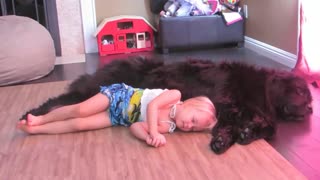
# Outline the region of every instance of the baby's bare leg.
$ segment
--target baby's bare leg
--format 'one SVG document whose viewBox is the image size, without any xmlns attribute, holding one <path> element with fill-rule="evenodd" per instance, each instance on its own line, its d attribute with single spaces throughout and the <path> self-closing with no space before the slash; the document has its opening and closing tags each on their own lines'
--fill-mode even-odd
<svg viewBox="0 0 320 180">
<path fill-rule="evenodd" d="M 111 126 L 111 122 L 109 116 L 109 114 L 105 111 L 104 111 L 97 114 L 90 116 L 82 118 L 74 118 L 63 121 L 56 121 L 40 125 L 34 126 L 30 126 L 26 124 L 26 120 L 23 120 L 19 122 L 18 121 L 17 128 L 27 133 L 32 134 L 58 134 L 75 132 L 82 131 L 100 129 Z"/>
<path fill-rule="evenodd" d="M 90 116 L 96 114 L 105 110 L 109 107 L 109 101 L 108 97 L 100 93 L 98 93 L 98 94 L 92 97 L 87 100 L 77 104 L 65 106 L 55 109 L 52 111 L 44 115 L 40 116 L 33 116 L 32 114 L 28 114 L 27 119 L 27 124 L 31 126 L 40 125 L 48 123 L 55 121 L 61 121 L 66 120 L 72 118 L 78 118 Z"/>
</svg>

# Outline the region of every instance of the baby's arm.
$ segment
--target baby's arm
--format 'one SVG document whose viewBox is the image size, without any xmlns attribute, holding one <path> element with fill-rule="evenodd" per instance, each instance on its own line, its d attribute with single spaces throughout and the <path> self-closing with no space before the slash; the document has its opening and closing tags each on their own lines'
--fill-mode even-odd
<svg viewBox="0 0 320 180">
<path fill-rule="evenodd" d="M 159 135 L 158 125 L 159 127 L 158 118 L 158 112 L 160 108 L 166 107 L 172 104 L 174 104 L 181 100 L 181 92 L 178 90 L 168 90 L 166 91 L 165 91 L 150 102 L 147 107 L 147 121 L 150 135 L 154 138 L 157 137 L 162 138 L 161 135 L 160 133 Z"/>
<path fill-rule="evenodd" d="M 136 122 L 132 124 L 129 129 L 130 129 L 131 133 L 136 137 L 141 140 L 146 141 L 149 136 L 148 131 L 148 127 L 146 122 Z"/>
<path fill-rule="evenodd" d="M 166 141 L 165 139 L 162 141 L 155 139 L 151 138 L 148 131 L 148 124 L 145 122 L 135 122 L 137 123 L 133 123 L 130 127 L 130 130 L 133 135 L 139 139 L 144 141 L 149 145 L 156 147 L 161 147 L 159 146 L 165 145 Z M 159 127 L 158 129 L 160 133 L 168 133 L 169 129 L 169 127 L 167 126 L 162 126 L 164 125 L 160 126 Z"/>
</svg>

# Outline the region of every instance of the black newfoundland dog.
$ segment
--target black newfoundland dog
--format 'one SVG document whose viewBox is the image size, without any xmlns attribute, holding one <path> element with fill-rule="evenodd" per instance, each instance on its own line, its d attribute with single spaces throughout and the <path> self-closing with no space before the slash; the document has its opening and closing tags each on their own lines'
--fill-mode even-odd
<svg viewBox="0 0 320 180">
<path fill-rule="evenodd" d="M 257 139 L 263 138 L 267 139 L 272 137 L 276 131 L 276 120 L 300 121 L 308 118 L 312 111 L 311 103 L 312 98 L 306 82 L 301 78 L 290 72 L 255 67 L 240 63 L 223 62 L 218 64 L 210 61 L 194 60 L 167 64 L 162 61 L 150 59 L 138 58 L 114 61 L 102 68 L 92 75 L 85 75 L 81 76 L 70 84 L 68 91 L 64 94 L 50 99 L 39 107 L 31 110 L 21 117 L 25 118 L 27 113 L 32 113 L 36 115 L 42 115 L 59 106 L 77 103 L 89 98 L 99 92 L 99 86 L 122 82 L 136 87 L 145 88 L 175 88 L 181 90 L 184 99 L 199 95 L 204 95 L 209 97 L 216 106 L 218 122 L 212 130 L 212 139 L 210 145 L 211 149 L 216 153 L 222 153 L 235 143 L 244 144 L 248 144 Z"/>
</svg>

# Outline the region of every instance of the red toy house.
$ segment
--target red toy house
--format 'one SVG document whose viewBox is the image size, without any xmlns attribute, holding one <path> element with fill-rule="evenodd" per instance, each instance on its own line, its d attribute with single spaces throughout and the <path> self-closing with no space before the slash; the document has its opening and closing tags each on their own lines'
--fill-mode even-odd
<svg viewBox="0 0 320 180">
<path fill-rule="evenodd" d="M 117 16 L 115 17 L 107 18 L 102 21 L 99 25 L 96 31 L 95 35 L 97 38 L 98 47 L 100 56 L 104 56 L 109 54 L 126 53 L 145 51 L 152 51 L 154 48 L 154 31 L 157 30 L 142 17 L 138 16 Z"/>
</svg>

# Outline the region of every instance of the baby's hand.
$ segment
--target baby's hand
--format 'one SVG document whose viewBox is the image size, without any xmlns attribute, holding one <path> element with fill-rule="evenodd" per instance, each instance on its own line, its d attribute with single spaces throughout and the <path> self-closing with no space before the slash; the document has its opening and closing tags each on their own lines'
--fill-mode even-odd
<svg viewBox="0 0 320 180">
<path fill-rule="evenodd" d="M 158 147 L 165 145 L 166 141 L 165 136 L 159 133 L 157 134 L 156 134 L 152 136 L 151 135 L 146 138 L 146 143 L 151 146 Z"/>
</svg>

